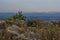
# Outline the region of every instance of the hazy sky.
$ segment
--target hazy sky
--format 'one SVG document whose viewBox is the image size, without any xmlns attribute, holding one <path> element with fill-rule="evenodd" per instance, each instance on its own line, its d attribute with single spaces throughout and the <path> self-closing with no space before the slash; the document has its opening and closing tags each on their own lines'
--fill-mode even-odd
<svg viewBox="0 0 60 40">
<path fill-rule="evenodd" d="M 19 10 L 20 12 L 20 10 L 24 12 L 39 12 L 44 11 L 42 12 L 49 11 L 60 11 L 60 0 L 0 0 L 0 12 L 15 12 Z"/>
</svg>

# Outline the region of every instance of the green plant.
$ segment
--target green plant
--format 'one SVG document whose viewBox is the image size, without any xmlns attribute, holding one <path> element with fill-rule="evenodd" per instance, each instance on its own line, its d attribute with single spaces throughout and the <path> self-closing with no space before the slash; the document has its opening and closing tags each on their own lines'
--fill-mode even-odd
<svg viewBox="0 0 60 40">
<path fill-rule="evenodd" d="M 26 16 L 23 16 L 22 11 L 17 13 L 16 14 L 16 15 L 11 16 L 7 19 L 10 20 L 26 20 Z"/>
</svg>

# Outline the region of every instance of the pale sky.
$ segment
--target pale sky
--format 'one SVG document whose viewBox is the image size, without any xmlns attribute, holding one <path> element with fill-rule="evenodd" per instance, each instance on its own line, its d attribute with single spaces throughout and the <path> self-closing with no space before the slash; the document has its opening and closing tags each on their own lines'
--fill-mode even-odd
<svg viewBox="0 0 60 40">
<path fill-rule="evenodd" d="M 52 11 L 60 11 L 60 0 L 0 0 L 0 12 L 15 12 L 19 11 L 28 12 L 39 12 Z"/>
</svg>

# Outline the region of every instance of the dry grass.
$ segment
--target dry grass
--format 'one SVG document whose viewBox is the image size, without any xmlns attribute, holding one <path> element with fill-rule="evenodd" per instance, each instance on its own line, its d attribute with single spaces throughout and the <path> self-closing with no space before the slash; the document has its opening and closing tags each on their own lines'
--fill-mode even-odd
<svg viewBox="0 0 60 40">
<path fill-rule="evenodd" d="M 20 34 L 18 37 L 17 35 L 9 33 L 6 29 L 7 29 L 8 26 L 6 26 L 6 24 L 8 24 L 9 26 L 14 25 L 9 23 L 5 23 L 6 29 L 0 29 L 0 40 L 31 40 L 32 39 L 32 40 L 35 40 L 36 39 L 36 40 L 60 40 L 60 27 L 59 26 L 60 26 L 60 22 L 57 22 L 57 21 L 48 21 L 48 22 L 47 21 L 37 21 L 37 20 L 31 20 L 31 21 L 25 22 L 25 21 L 14 22 L 14 24 L 15 24 L 20 27 L 20 29 L 23 33 Z M 35 39 L 32 39 L 33 38 L 35 37 Z M 23 34 L 22 36 L 21 34 Z M 26 37 L 26 36 L 28 36 Z M 31 37 L 33 37 L 31 38 Z M 18 25 L 19 24 L 19 25 Z M 30 39 L 31 38 L 31 39 Z"/>
</svg>

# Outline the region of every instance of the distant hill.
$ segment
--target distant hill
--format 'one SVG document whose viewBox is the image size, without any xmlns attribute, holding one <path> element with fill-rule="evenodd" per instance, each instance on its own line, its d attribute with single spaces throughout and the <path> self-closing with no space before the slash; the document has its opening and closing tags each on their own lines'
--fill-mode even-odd
<svg viewBox="0 0 60 40">
<path fill-rule="evenodd" d="M 41 13 L 36 12 L 32 12 L 30 13 L 24 13 L 22 14 L 28 18 L 26 19 L 30 19 L 34 18 L 42 20 L 60 20 L 60 12 L 39 12 Z M 0 13 L 0 19 L 5 19 L 9 17 L 10 16 L 14 15 L 16 14 L 11 12 L 9 13 Z"/>
<path fill-rule="evenodd" d="M 8 13 L 0 13 L 0 19 L 5 19 L 9 17 L 10 16 L 15 15 L 15 13 L 9 12 L 10 13 L 6 12 Z"/>
</svg>

